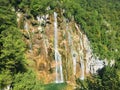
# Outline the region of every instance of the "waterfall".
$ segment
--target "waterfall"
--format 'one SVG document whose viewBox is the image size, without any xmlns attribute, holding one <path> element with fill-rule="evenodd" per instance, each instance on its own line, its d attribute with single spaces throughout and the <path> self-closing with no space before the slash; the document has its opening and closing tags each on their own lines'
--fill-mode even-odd
<svg viewBox="0 0 120 90">
<path fill-rule="evenodd" d="M 25 24 L 24 28 L 28 34 L 29 36 L 30 39 L 30 34 L 28 30 L 29 30 L 29 27 L 27 22 L 25 22 Z"/>
<path fill-rule="evenodd" d="M 90 42 L 86 36 L 84 35 L 83 39 L 84 37 L 84 42 L 83 42 L 85 46 L 85 48 L 86 54 L 85 52 L 86 56 L 85 58 L 86 60 L 86 74 L 90 73 L 94 74 L 97 73 L 98 70 L 101 69 L 106 65 L 108 65 L 108 63 L 106 59 L 104 60 L 100 60 L 99 57 L 93 55 L 93 52 L 90 46 Z"/>
<path fill-rule="evenodd" d="M 43 33 L 39 33 L 41 34 L 43 38 L 43 42 L 46 55 L 47 58 L 48 56 L 48 50 L 47 50 L 49 42 L 48 41 L 47 36 Z M 38 28 L 39 32 L 43 32 L 42 31 L 44 32 L 44 29 L 41 25 L 44 21 L 42 17 L 38 16 L 37 15 L 37 19 L 39 23 L 39 27 Z"/>
<path fill-rule="evenodd" d="M 28 36 L 30 40 L 30 44 L 29 45 L 31 51 L 32 49 L 32 43 L 29 31 L 29 27 L 27 22 L 25 22 L 25 24 L 24 28 L 28 34 Z"/>
<path fill-rule="evenodd" d="M 43 36 L 43 42 L 45 50 L 46 56 L 47 57 L 48 56 L 48 52 L 47 47 L 48 49 L 48 43 L 49 43 L 47 38 L 45 38 L 45 35 L 41 35 Z"/>
<path fill-rule="evenodd" d="M 54 82 L 58 83 L 62 83 L 63 82 L 63 78 L 62 67 L 62 63 L 61 59 L 62 59 L 60 54 L 58 50 L 58 36 L 57 23 L 57 14 L 58 13 L 54 12 L 54 42 L 55 54 L 56 68 L 56 81 Z"/>
<path fill-rule="evenodd" d="M 20 20 L 22 14 L 18 12 L 17 13 L 17 20 L 18 24 Z"/>
<path fill-rule="evenodd" d="M 85 54 L 86 58 L 85 56 L 86 62 L 86 74 L 88 74 L 89 73 L 91 68 L 90 65 L 92 55 L 92 51 L 90 47 L 90 43 L 87 37 L 84 35 L 83 39 L 84 38 L 83 44 L 85 45 L 85 49 L 86 53 L 85 51 L 86 56 Z"/>
<path fill-rule="evenodd" d="M 68 30 L 68 40 L 71 52 L 71 54 L 73 62 L 73 75 L 76 75 L 76 66 L 77 54 L 73 49 L 73 43 L 71 35 L 71 34 Z"/>
<path fill-rule="evenodd" d="M 35 20 L 34 18 L 33 20 L 29 19 L 26 18 L 24 24 L 24 32 L 23 33 L 27 42 L 26 43 L 28 44 L 28 48 L 33 49 L 28 51 L 32 51 L 32 53 L 27 53 L 28 59 L 29 57 L 36 62 L 38 66 L 36 69 L 39 71 L 40 71 L 40 79 L 42 76 L 45 77 L 45 82 L 52 82 L 53 79 L 56 83 L 61 83 L 65 81 L 71 81 L 76 79 L 77 78 L 81 78 L 79 79 L 84 80 L 86 76 L 90 74 L 94 74 L 98 72 L 98 70 L 104 67 L 104 65 L 108 65 L 108 64 L 107 60 L 103 61 L 96 57 L 93 53 L 90 42 L 86 35 L 82 31 L 80 27 L 76 24 L 74 20 L 70 20 L 65 18 L 63 14 L 60 9 L 59 15 L 57 12 L 53 12 L 53 15 L 38 15 Z M 18 13 L 18 22 L 19 20 L 19 19 L 23 18 L 24 15 L 21 13 L 22 16 L 21 17 Z M 113 61 L 109 62 L 110 66 L 113 66 L 115 62 Z M 33 31 L 33 35 L 32 33 L 32 29 L 36 31 Z M 54 53 L 54 58 L 53 56 Z M 33 36 L 34 34 L 34 38 Z"/>
<path fill-rule="evenodd" d="M 83 40 L 82 36 L 83 36 L 81 32 L 80 35 L 81 36 L 80 39 L 80 45 L 81 47 L 79 52 L 80 56 L 80 60 L 81 70 L 81 75 L 80 79 L 83 80 L 84 80 L 84 58 L 83 49 L 83 45 L 82 38 Z"/>
<path fill-rule="evenodd" d="M 80 63 L 81 69 L 80 67 L 81 71 L 81 74 L 80 79 L 83 80 L 84 80 L 84 69 L 85 71 L 84 64 L 84 41 L 83 43 L 84 39 L 84 34 L 83 36 L 82 32 L 80 32 L 79 28 L 75 22 L 75 26 L 77 30 L 79 33 L 79 42 L 78 46 L 80 47 L 78 47 L 79 53 Z"/>
<path fill-rule="evenodd" d="M 80 79 L 83 80 L 84 80 L 84 64 L 83 55 L 84 54 L 80 53 L 80 58 L 81 70 L 81 75 Z"/>
<path fill-rule="evenodd" d="M 73 64 L 73 75 L 76 75 L 76 66 L 77 58 L 77 54 L 74 50 L 72 54 Z"/>
</svg>

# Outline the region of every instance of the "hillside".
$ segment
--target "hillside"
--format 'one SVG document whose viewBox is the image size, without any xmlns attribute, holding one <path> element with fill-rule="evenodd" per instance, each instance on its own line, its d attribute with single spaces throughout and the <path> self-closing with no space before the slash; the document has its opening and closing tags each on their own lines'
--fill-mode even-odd
<svg viewBox="0 0 120 90">
<path fill-rule="evenodd" d="M 5 90 L 50 90 L 54 88 L 57 90 L 104 90 L 120 90 L 120 28 L 120 1 L 118 0 L 113 1 L 113 0 L 77 0 L 30 0 L 1 0 L 0 3 L 0 50 L 1 48 L 0 55 L 0 89 Z"/>
</svg>

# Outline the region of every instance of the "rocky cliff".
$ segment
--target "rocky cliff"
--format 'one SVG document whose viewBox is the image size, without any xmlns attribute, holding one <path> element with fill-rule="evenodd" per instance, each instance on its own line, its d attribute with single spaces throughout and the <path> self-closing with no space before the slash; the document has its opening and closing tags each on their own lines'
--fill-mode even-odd
<svg viewBox="0 0 120 90">
<path fill-rule="evenodd" d="M 23 23 L 23 27 L 25 28 L 21 29 L 21 30 L 24 36 L 24 40 L 26 43 L 27 48 L 26 53 L 27 59 L 33 64 L 29 64 L 29 66 L 35 69 L 38 75 L 39 80 L 40 79 L 43 79 L 45 83 L 56 82 L 56 83 L 60 83 L 66 81 L 75 81 L 76 78 L 81 78 L 81 80 L 84 80 L 85 77 L 91 75 L 89 74 L 97 73 L 97 71 L 109 63 L 105 60 L 99 60 L 99 57 L 98 57 L 92 53 L 92 51 L 89 40 L 86 35 L 82 32 L 80 25 L 77 24 L 74 20 L 74 18 L 70 21 L 66 18 L 63 16 L 62 10 L 61 12 L 53 12 L 53 14 L 41 15 L 33 19 L 33 18 L 28 17 L 22 13 L 19 12 L 17 13 L 18 19 L 17 18 L 19 28 Z"/>
</svg>

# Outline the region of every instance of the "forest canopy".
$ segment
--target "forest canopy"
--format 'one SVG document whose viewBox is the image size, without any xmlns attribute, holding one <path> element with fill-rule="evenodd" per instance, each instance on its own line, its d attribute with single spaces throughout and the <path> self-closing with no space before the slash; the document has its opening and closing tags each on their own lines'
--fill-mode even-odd
<svg viewBox="0 0 120 90">
<path fill-rule="evenodd" d="M 18 88 L 16 84 L 20 84 L 27 88 L 27 87 L 22 84 L 22 81 L 29 79 L 29 73 L 33 71 L 27 71 L 26 65 L 26 61 L 25 54 L 26 47 L 24 42 L 22 39 L 22 34 L 20 30 L 22 28 L 19 28 L 17 23 L 16 12 L 22 12 L 26 15 L 35 19 L 37 15 L 51 14 L 55 11 L 58 13 L 59 9 L 64 11 L 63 15 L 70 21 L 73 19 L 76 21 L 80 28 L 87 36 L 90 41 L 92 49 L 93 49 L 94 55 L 99 56 L 101 60 L 102 59 L 112 60 L 112 59 L 116 60 L 116 67 L 115 65 L 116 73 L 112 68 L 112 72 L 117 76 L 116 78 L 114 78 L 114 74 L 110 76 L 113 80 L 115 82 L 118 78 L 117 74 L 117 70 L 118 72 L 120 68 L 120 0 L 0 0 L 0 89 L 1 89 L 11 84 L 14 88 Z M 108 74 L 110 70 L 108 69 L 102 71 L 106 74 L 99 78 L 101 81 L 102 85 L 106 85 L 102 80 L 108 80 L 107 84 L 111 84 L 108 79 L 110 78 L 105 78 L 105 75 L 109 75 Z M 26 82 L 26 83 L 31 85 L 35 82 L 36 87 L 32 86 L 28 86 L 30 89 L 38 87 L 38 83 L 39 83 L 34 75 L 34 74 L 30 74 L 35 81 L 31 82 Z M 92 82 L 92 85 L 96 85 L 98 78 L 93 82 L 91 81 L 88 82 Z M 19 82 L 19 79 L 15 77 L 20 77 L 21 82 Z M 27 77 L 23 78 L 22 79 L 22 75 L 24 75 Z M 119 83 L 115 84 L 115 88 L 116 90 L 117 85 Z"/>
<path fill-rule="evenodd" d="M 110 60 L 110 59 L 114 59 L 118 60 L 120 57 L 119 50 L 120 52 L 120 46 L 119 48 L 120 40 L 120 19 L 119 14 L 120 16 L 120 10 L 119 12 L 120 5 L 120 1 L 118 0 L 112 1 L 114 0 L 103 0 L 105 1 L 97 0 L 57 0 L 58 1 L 54 0 L 17 0 L 17 2 L 14 0 L 11 1 L 12 6 L 16 8 L 16 10 L 20 10 L 27 14 L 28 15 L 33 16 L 36 18 L 37 15 L 50 13 L 50 14 L 56 10 L 57 10 L 57 8 L 65 10 L 64 15 L 64 16 L 70 20 L 74 17 L 74 20 L 81 26 L 81 30 L 86 34 L 91 42 L 91 45 L 94 53 L 102 59 L 106 58 Z M 49 10 L 46 8 L 50 8 L 50 10 Z"/>
</svg>

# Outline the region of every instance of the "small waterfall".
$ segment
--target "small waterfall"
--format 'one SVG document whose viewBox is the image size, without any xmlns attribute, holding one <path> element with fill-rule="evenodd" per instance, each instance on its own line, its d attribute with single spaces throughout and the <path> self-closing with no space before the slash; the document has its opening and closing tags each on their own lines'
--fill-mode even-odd
<svg viewBox="0 0 120 90">
<path fill-rule="evenodd" d="M 17 20 L 18 24 L 20 20 L 22 14 L 18 12 L 17 13 Z"/>
<path fill-rule="evenodd" d="M 80 63 L 81 69 L 80 67 L 81 71 L 81 74 L 80 79 L 83 80 L 84 80 L 84 75 L 85 77 L 84 72 L 85 68 L 84 67 L 84 41 L 83 43 L 84 39 L 83 36 L 85 36 L 81 33 L 83 32 L 80 32 L 79 28 L 75 22 L 75 26 L 77 30 L 79 33 L 79 40 L 78 49 L 79 53 Z"/>
<path fill-rule="evenodd" d="M 91 68 L 90 63 L 92 58 L 93 61 L 92 56 L 92 51 L 90 47 L 90 43 L 87 37 L 84 35 L 83 39 L 84 39 L 83 43 L 85 47 L 85 52 L 86 50 L 85 54 L 86 54 L 85 60 L 86 58 L 86 65 L 85 63 L 86 67 L 86 73 L 87 75 L 90 71 Z"/>
<path fill-rule="evenodd" d="M 56 68 L 56 81 L 54 82 L 58 83 L 62 83 L 63 81 L 63 76 L 62 69 L 62 65 L 61 56 L 58 50 L 58 36 L 57 23 L 57 14 L 58 13 L 54 12 L 54 42 L 55 54 Z"/>
<path fill-rule="evenodd" d="M 49 43 L 46 35 L 44 34 L 46 33 L 39 33 L 41 34 L 43 38 L 43 42 L 46 55 L 47 58 L 48 56 L 48 49 L 47 51 L 48 45 Z M 42 17 L 38 16 L 37 15 L 37 19 L 39 23 L 39 27 L 38 28 L 39 32 L 44 32 L 45 31 L 43 27 L 41 25 L 44 21 Z"/>
<path fill-rule="evenodd" d="M 86 54 L 85 52 L 86 56 L 85 58 L 86 60 L 86 72 L 87 74 L 90 73 L 94 74 L 97 73 L 98 70 L 101 69 L 106 65 L 108 65 L 108 63 L 106 59 L 104 60 L 100 60 L 99 57 L 93 55 L 93 54 L 92 50 L 90 46 L 90 42 L 86 36 L 84 34 L 84 38 L 83 36 L 84 40 L 84 42 L 83 42 L 85 46 Z"/>
<path fill-rule="evenodd" d="M 29 27 L 27 22 L 25 22 L 25 24 L 24 28 L 28 34 L 30 39 Z"/>
<path fill-rule="evenodd" d="M 83 51 L 84 47 L 83 49 L 83 43 L 82 38 L 83 40 L 82 36 L 83 36 L 81 32 L 80 34 L 80 39 L 79 37 L 80 41 L 80 46 L 81 46 L 79 54 L 80 54 L 80 59 L 81 71 L 81 75 L 80 79 L 83 80 L 84 80 L 84 56 Z"/>
<path fill-rule="evenodd" d="M 56 83 L 63 83 L 63 79 L 62 66 L 61 56 L 59 52 L 58 51 L 54 52 L 57 54 L 55 54 L 56 66 Z"/>
<path fill-rule="evenodd" d="M 31 51 L 32 49 L 32 43 L 29 31 L 29 26 L 27 22 L 25 22 L 25 24 L 24 28 L 28 34 L 29 40 L 30 38 L 30 44 L 29 45 Z"/>
<path fill-rule="evenodd" d="M 73 64 L 73 75 L 76 75 L 76 66 L 77 58 L 77 54 L 74 50 L 72 54 Z"/>
<path fill-rule="evenodd" d="M 68 30 L 68 40 L 71 52 L 71 54 L 73 62 L 73 75 L 76 75 L 76 64 L 77 58 L 77 54 L 73 49 L 73 43 L 71 34 Z"/>
<path fill-rule="evenodd" d="M 81 70 L 81 75 L 80 79 L 83 80 L 84 80 L 84 64 L 83 55 L 81 51 L 80 53 L 80 58 Z"/>
<path fill-rule="evenodd" d="M 46 40 L 44 35 L 43 35 L 44 47 L 45 47 L 46 57 L 48 56 L 48 49 L 47 51 L 48 45 L 49 43 L 47 37 Z"/>
</svg>

